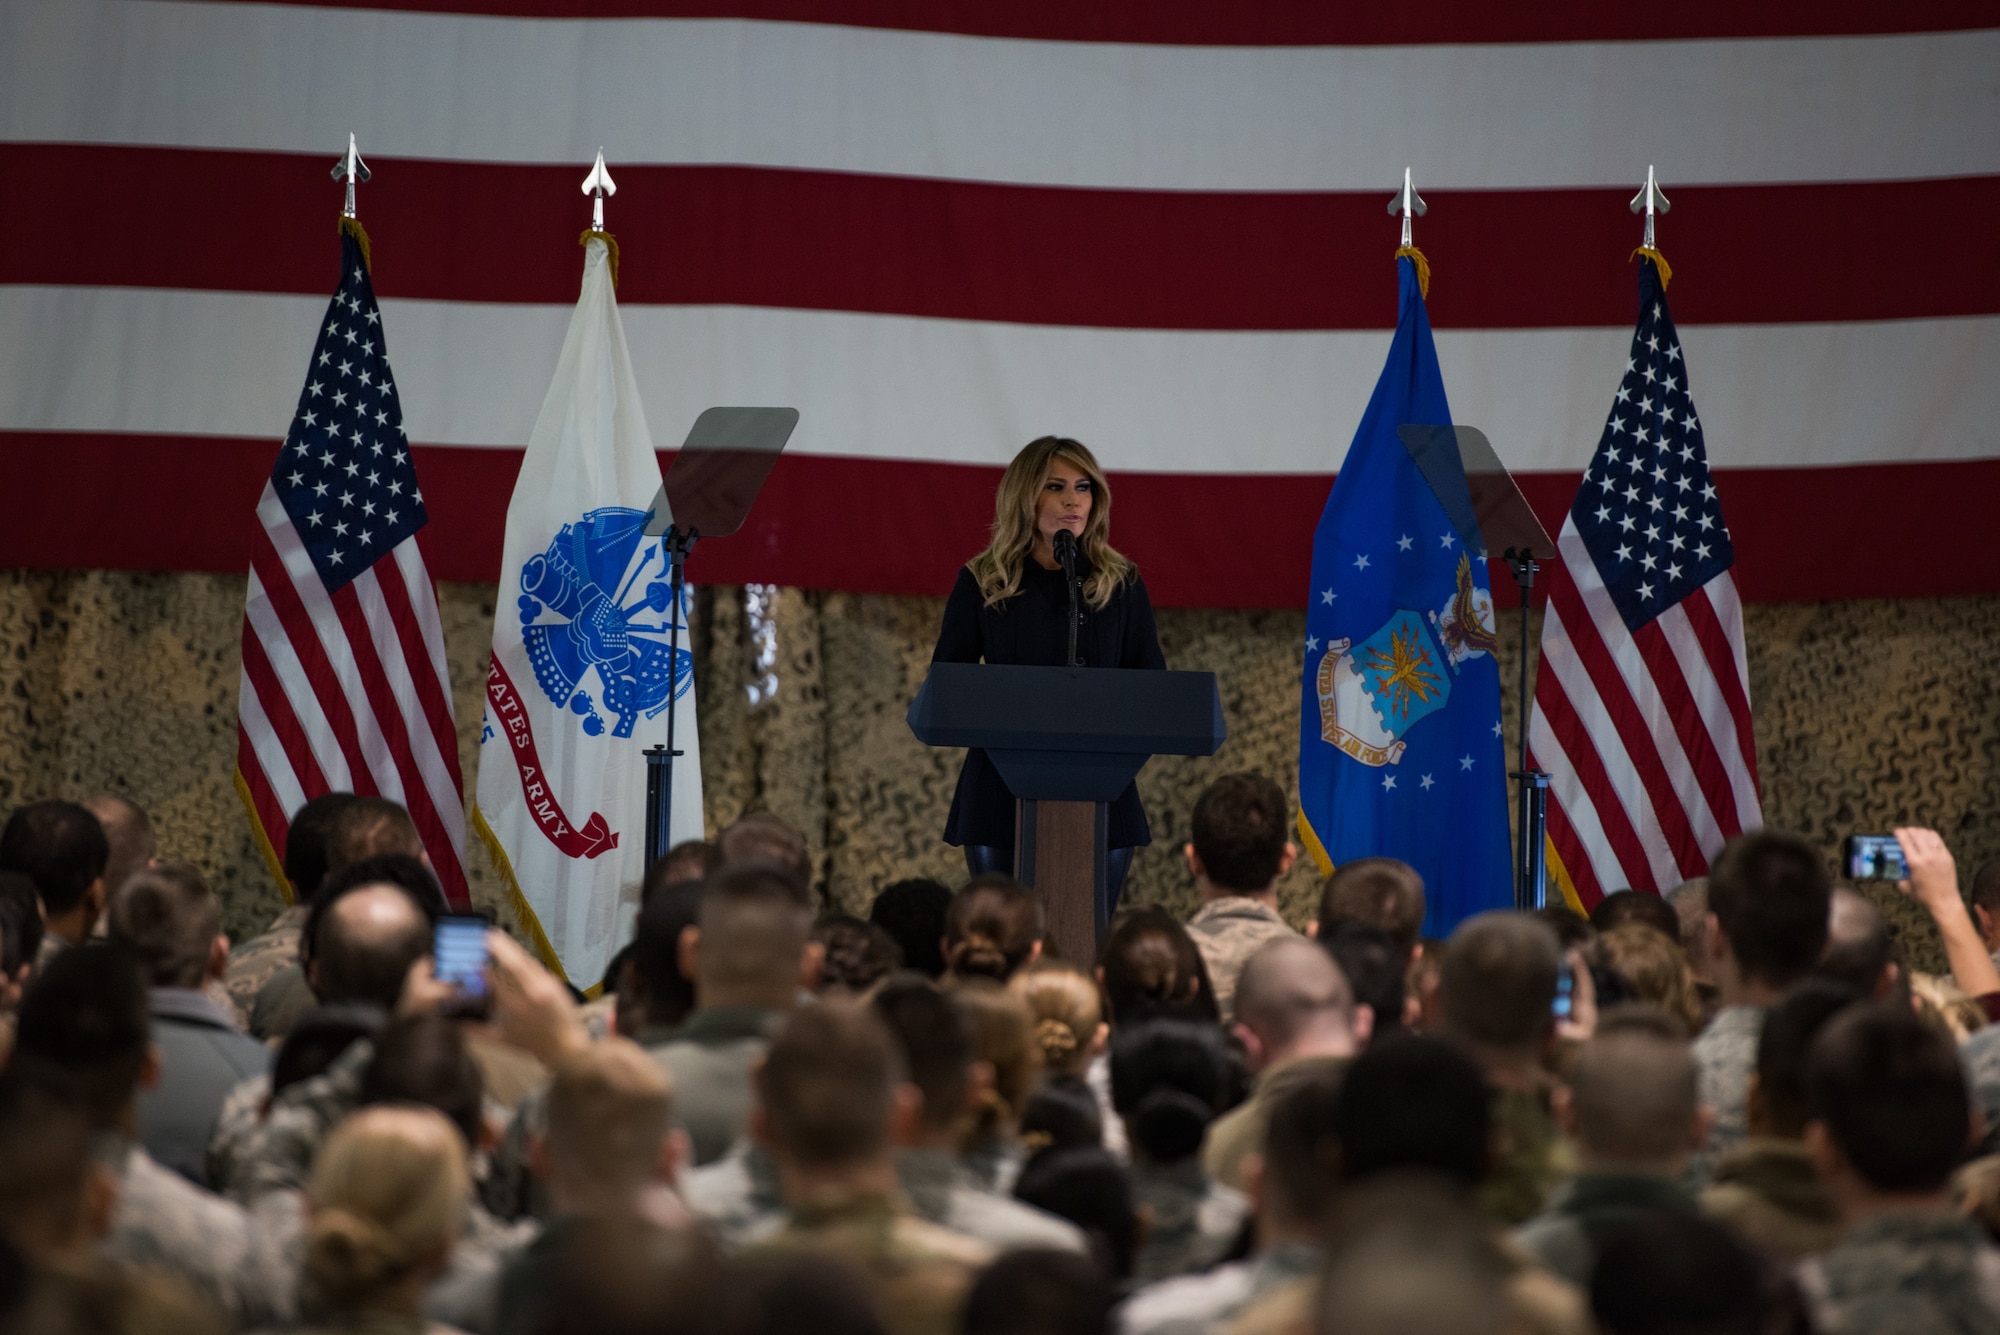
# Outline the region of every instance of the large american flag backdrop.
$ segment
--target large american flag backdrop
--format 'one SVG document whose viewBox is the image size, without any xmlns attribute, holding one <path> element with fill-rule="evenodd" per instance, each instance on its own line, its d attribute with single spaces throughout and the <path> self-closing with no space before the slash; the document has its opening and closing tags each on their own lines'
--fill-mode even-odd
<svg viewBox="0 0 2000 1335">
<path fill-rule="evenodd" d="M 1313 526 L 1395 320 L 1387 197 L 1409 164 L 1431 206 L 1416 235 L 1435 268 L 1430 307 L 1456 417 L 1485 429 L 1554 530 L 1589 459 L 1629 345 L 1636 222 L 1625 205 L 1650 162 L 1674 200 L 1659 234 L 1735 543 L 1736 581 L 1748 600 L 1969 593 L 2000 590 L 1989 519 L 2000 474 L 2000 290 L 2000 35 L 1989 0 L 1508 6 L 1463 0 L 1420 6 L 1188 0 L 372 0 L 371 5 L 8 0 L 0 25 L 0 565 L 239 571 L 331 283 L 332 160 L 354 131 L 375 175 L 359 197 L 429 519 L 420 539 L 437 578 L 496 579 L 506 501 L 578 288 L 583 173 L 602 144 L 620 186 L 607 220 L 622 244 L 621 300 L 648 410 L 665 444 L 710 404 L 792 404 L 803 422 L 743 535 L 699 548 L 690 578 L 940 595 L 982 540 L 1000 467 L 1031 436 L 1060 431 L 1094 446 L 1118 488 L 1117 532 L 1163 604 L 1298 606 L 1306 593 Z"/>
</svg>

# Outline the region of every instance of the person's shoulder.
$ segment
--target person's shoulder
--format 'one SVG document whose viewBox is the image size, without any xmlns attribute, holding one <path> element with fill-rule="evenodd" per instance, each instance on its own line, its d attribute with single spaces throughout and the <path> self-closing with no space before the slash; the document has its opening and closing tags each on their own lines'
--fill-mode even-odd
<svg viewBox="0 0 2000 1335">
<path fill-rule="evenodd" d="M 1151 1283 L 1132 1294 L 1117 1310 L 1117 1328 L 1121 1335 L 1155 1335 L 1179 1327 L 1208 1328 L 1219 1314 L 1241 1305 L 1250 1296 L 1251 1268 L 1247 1263 L 1231 1263 L 1203 1274 L 1177 1276 Z"/>
<path fill-rule="evenodd" d="M 1046 1248 L 1082 1253 L 1088 1252 L 1088 1242 L 1082 1231 L 1071 1222 L 1010 1197 L 975 1186 L 962 1184 L 952 1189 L 946 1227 L 1003 1249 Z"/>
<path fill-rule="evenodd" d="M 1317 1290 L 1317 1277 L 1305 1277 L 1290 1282 L 1250 1302 L 1223 1330 L 1228 1335 L 1299 1335 L 1312 1329 L 1312 1299 Z"/>
</svg>

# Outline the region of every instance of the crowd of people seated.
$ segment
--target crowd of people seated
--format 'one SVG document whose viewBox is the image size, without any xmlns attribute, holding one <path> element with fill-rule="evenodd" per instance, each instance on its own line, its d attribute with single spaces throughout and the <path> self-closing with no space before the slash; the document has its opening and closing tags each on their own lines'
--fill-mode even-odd
<svg viewBox="0 0 2000 1335">
<path fill-rule="evenodd" d="M 204 874 L 162 855 L 146 813 L 118 796 L 21 805 L 0 829 L 0 1332 L 191 1335 L 244 1330 L 502 1335 L 1194 1335 L 1781 1335 L 2000 1330 L 2000 862 L 1961 882 L 1936 832 L 1901 829 L 1909 895 L 1936 924 L 1950 975 L 1914 971 L 1875 901 L 1832 880 L 1820 849 L 1769 830 L 1730 841 L 1706 877 L 1663 896 L 1621 890 L 1591 911 L 1486 912 L 1426 939 L 1424 884 L 1403 862 L 1361 858 L 1324 880 L 1315 921 L 1288 923 L 1274 887 L 1296 858 L 1284 794 L 1266 777 L 1235 773 L 1202 793 L 1183 854 L 1201 904 L 1186 922 L 1153 905 L 1118 913 L 1095 960 L 1057 959 L 1036 896 L 1005 875 L 885 885 L 862 918 L 820 903 L 802 835 L 768 812 L 672 850 L 645 879 L 629 943 L 583 994 L 499 929 L 486 930 L 488 1010 L 472 1008 L 433 970 L 436 923 L 449 911 L 408 814 L 388 799 L 329 793 L 299 810 L 282 854 L 290 904 L 261 936 L 232 948 Z"/>
</svg>

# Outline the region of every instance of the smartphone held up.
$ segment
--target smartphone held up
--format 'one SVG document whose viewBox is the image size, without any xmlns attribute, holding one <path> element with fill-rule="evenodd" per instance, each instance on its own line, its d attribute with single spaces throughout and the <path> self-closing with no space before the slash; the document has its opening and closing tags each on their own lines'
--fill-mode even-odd
<svg viewBox="0 0 2000 1335">
<path fill-rule="evenodd" d="M 485 1018 L 491 1011 L 492 999 L 487 978 L 487 968 L 490 958 L 487 934 L 490 927 L 484 918 L 473 916 L 446 916 L 438 920 L 435 931 L 433 955 L 433 972 L 436 979 L 450 987 L 450 997 L 440 1009 L 444 1014 L 461 1018 Z"/>
</svg>

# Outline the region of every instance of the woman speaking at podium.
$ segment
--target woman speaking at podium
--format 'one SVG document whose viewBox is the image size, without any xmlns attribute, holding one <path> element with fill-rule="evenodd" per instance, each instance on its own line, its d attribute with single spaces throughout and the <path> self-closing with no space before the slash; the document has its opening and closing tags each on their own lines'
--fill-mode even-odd
<svg viewBox="0 0 2000 1335">
<path fill-rule="evenodd" d="M 1047 435 L 1026 445 L 1007 467 L 997 494 L 991 539 L 986 549 L 960 570 L 945 610 L 933 661 L 1063 667 L 1069 655 L 1067 554 L 1079 585 L 1076 653 L 1083 667 L 1165 669 L 1149 597 L 1136 567 L 1107 541 L 1112 494 L 1091 451 L 1075 440 Z M 961 770 L 944 836 L 948 843 L 963 846 L 970 873 L 1014 872 L 1015 798 L 983 751 L 970 749 Z M 1135 847 L 1150 843 L 1150 831 L 1135 785 L 1130 785 L 1107 809 L 1107 914 L 1115 906 Z"/>
</svg>

